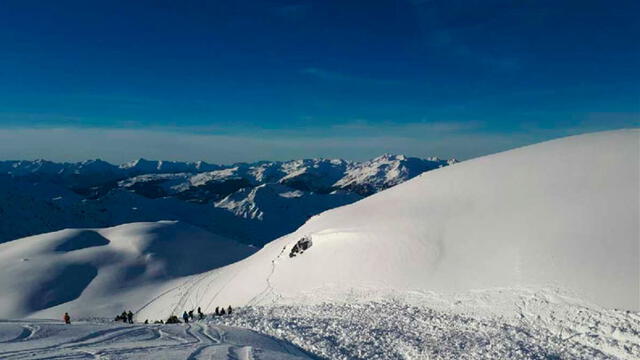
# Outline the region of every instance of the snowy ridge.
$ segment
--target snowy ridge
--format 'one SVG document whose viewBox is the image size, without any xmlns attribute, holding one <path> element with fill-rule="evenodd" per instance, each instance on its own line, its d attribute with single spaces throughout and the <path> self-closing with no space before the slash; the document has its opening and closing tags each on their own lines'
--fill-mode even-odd
<svg viewBox="0 0 640 360">
<path fill-rule="evenodd" d="M 299 227 L 310 217 L 326 210 L 347 204 L 416 176 L 423 171 L 446 165 L 446 162 L 435 159 L 426 160 L 399 156 L 385 156 L 373 161 L 360 163 L 342 160 L 312 159 L 283 162 L 263 162 L 225 166 L 213 165 L 202 162 L 186 163 L 139 159 L 116 167 L 99 159 L 77 163 L 55 163 L 43 160 L 31 161 L 0 161 L 0 215 L 0 242 L 71 227 L 102 227 L 140 221 L 155 221 L 169 219 L 184 221 L 221 235 L 260 246 Z M 30 210 L 24 212 L 20 210 L 27 203 Z"/>
<path fill-rule="evenodd" d="M 16 318 L 26 316 L 56 316 L 61 311 L 73 306 L 76 316 L 91 316 L 97 313 L 107 316 L 121 312 L 124 307 L 129 308 L 133 305 L 146 303 L 170 284 L 172 280 L 196 274 L 237 261 L 254 252 L 252 248 L 218 236 L 184 223 L 165 221 L 153 223 L 133 223 L 105 229 L 70 229 L 9 242 L 0 245 L 0 287 L 9 291 L 0 292 L 0 317 Z"/>
<path fill-rule="evenodd" d="M 349 189 L 364 195 L 374 193 L 396 185 L 412 178 L 426 171 L 433 170 L 444 166 L 453 164 L 457 162 L 455 159 L 444 161 L 437 158 L 430 158 L 425 161 L 415 158 L 409 158 L 403 155 L 394 155 L 386 154 L 375 159 L 348 167 L 345 176 L 335 183 L 334 187 L 342 189 Z"/>
<path fill-rule="evenodd" d="M 173 173 L 196 172 L 213 171 L 221 168 L 221 166 L 206 163 L 201 161 L 195 162 L 186 162 L 146 160 L 142 158 L 120 165 L 119 168 L 129 173 Z"/>
<path fill-rule="evenodd" d="M 75 319 L 112 316 L 124 309 L 133 309 L 137 321 L 162 319 L 199 307 L 210 314 L 216 306 L 234 305 L 234 316 L 212 317 L 187 325 L 106 325 L 89 322 L 69 327 L 49 320 L 0 321 L 0 357 L 10 359 L 55 357 L 183 358 L 241 359 L 245 358 L 418 359 L 482 358 L 551 359 L 636 359 L 640 357 L 639 203 L 634 201 L 640 192 L 640 130 L 625 130 L 571 137 L 521 148 L 432 171 L 357 202 L 314 216 L 295 232 L 275 240 L 248 258 L 253 249 L 185 224 L 171 222 L 128 224 L 113 228 L 65 230 L 0 244 L 0 288 L 10 290 L 0 293 L 0 316 L 54 318 L 69 310 Z M 261 211 L 259 197 L 296 201 L 310 194 L 277 182 L 256 186 L 237 198 L 229 194 L 218 210 L 236 219 L 267 218 L 272 211 Z M 54 195 L 53 184 L 25 183 L 32 191 Z M 173 198 L 146 199 L 151 202 L 172 201 L 170 207 L 183 203 Z M 63 194 L 52 203 L 73 201 Z"/>
<path fill-rule="evenodd" d="M 328 286 L 338 289 L 332 296 L 313 296 L 313 301 L 335 300 L 357 288 L 412 291 L 461 291 L 499 287 L 527 286 L 561 288 L 602 306 L 636 310 L 640 308 L 638 232 L 639 204 L 628 199 L 640 193 L 639 130 L 625 130 L 564 138 L 476 159 L 434 171 L 353 204 L 329 211 L 314 217 L 292 234 L 277 239 L 249 258 L 208 274 L 207 292 L 197 291 L 187 294 L 187 303 L 226 303 L 241 304 L 296 303 Z M 289 257 L 292 247 L 305 236 L 312 238 L 313 246 L 301 255 Z M 161 298 L 149 307 L 149 311 L 159 313 L 171 307 Z"/>
<path fill-rule="evenodd" d="M 300 186 L 302 190 L 325 192 L 342 188 L 340 184 L 350 182 L 344 178 L 376 178 L 382 187 L 401 182 L 424 171 L 455 163 L 454 159 L 445 161 L 437 158 L 420 159 L 388 154 L 372 160 L 364 162 L 353 162 L 340 159 L 310 159 L 286 161 L 264 161 L 253 163 L 241 163 L 230 165 L 215 165 L 200 161 L 194 162 L 183 162 L 139 159 L 120 165 L 114 165 L 98 159 L 74 163 L 58 163 L 45 160 L 22 161 L 0 161 L 0 174 L 40 181 L 48 181 L 78 188 L 104 185 L 114 180 L 125 180 L 130 186 L 138 175 L 147 175 L 138 179 L 144 182 L 158 175 L 157 180 L 181 178 L 193 186 L 200 186 L 212 181 L 219 181 L 231 178 L 243 178 L 253 185 L 278 182 Z M 394 171 L 379 170 L 388 166 Z M 359 173 L 366 173 L 368 176 L 360 176 Z"/>
<path fill-rule="evenodd" d="M 216 207 L 226 209 L 240 217 L 252 219 L 266 220 L 265 216 L 281 216 L 290 217 L 297 213 L 304 212 L 304 208 L 313 203 L 318 203 L 318 207 L 324 207 L 328 208 L 345 205 L 361 199 L 361 197 L 355 194 L 334 192 L 334 193 L 321 195 L 292 189 L 288 187 L 278 184 L 264 184 L 253 188 L 240 190 L 215 203 Z M 311 217 L 312 213 L 303 214 L 308 218 Z M 291 212 L 291 216 L 286 215 Z"/>
</svg>

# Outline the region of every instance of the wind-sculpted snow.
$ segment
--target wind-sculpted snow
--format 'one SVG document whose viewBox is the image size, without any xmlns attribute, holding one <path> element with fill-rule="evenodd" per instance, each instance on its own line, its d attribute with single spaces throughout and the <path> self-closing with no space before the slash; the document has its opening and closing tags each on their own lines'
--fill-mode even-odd
<svg viewBox="0 0 640 360">
<path fill-rule="evenodd" d="M 110 316 L 121 312 L 124 308 L 136 310 L 171 286 L 172 281 L 227 265 L 244 258 L 254 252 L 252 248 L 212 234 L 187 224 L 167 221 L 155 223 L 137 223 L 102 229 L 70 229 L 0 244 L 0 316 L 13 318 L 34 315 L 59 317 L 65 311 L 74 312 L 76 316 Z"/>
<path fill-rule="evenodd" d="M 94 231 L 88 230 L 78 230 L 74 231 L 72 230 L 70 235 L 64 237 L 62 242 L 59 243 L 54 250 L 63 252 L 80 250 L 86 248 L 97 246 L 109 245 L 110 241 L 98 233 Z"/>
<path fill-rule="evenodd" d="M 22 299 L 25 307 L 34 311 L 43 310 L 72 301 L 78 298 L 84 290 L 94 279 L 98 273 L 97 268 L 91 264 L 84 264 L 70 263 L 63 266 L 50 268 L 37 279 L 33 279 L 35 283 L 30 283 L 31 287 Z"/>
<path fill-rule="evenodd" d="M 577 296 L 607 307 L 638 310 L 640 306 L 639 212 L 640 176 L 640 130 L 625 130 L 584 135 L 556 140 L 480 158 L 426 173 L 414 179 L 350 205 L 328 211 L 312 218 L 295 232 L 271 242 L 254 255 L 240 262 L 202 276 L 208 290 L 181 294 L 192 303 L 208 303 L 256 304 L 294 302 L 301 296 L 330 286 L 347 295 L 353 288 L 364 287 L 410 291 L 457 291 L 513 286 L 556 287 L 575 292 Z M 304 237 L 309 237 L 314 245 L 299 256 L 289 257 L 292 248 Z M 156 305 L 151 304 L 148 311 L 164 311 L 160 298 Z M 326 299 L 322 295 L 305 298 L 318 303 Z"/>
<path fill-rule="evenodd" d="M 156 360 L 171 359 L 244 360 L 261 359 L 265 360 L 318 359 L 293 345 L 267 335 L 263 335 L 252 331 L 225 326 L 210 325 L 202 322 L 190 324 L 164 325 L 131 325 L 112 323 L 81 322 L 66 325 L 59 322 L 42 320 L 36 321 L 0 321 L 0 358 L 4 360 L 37 359 L 143 359 Z"/>
</svg>

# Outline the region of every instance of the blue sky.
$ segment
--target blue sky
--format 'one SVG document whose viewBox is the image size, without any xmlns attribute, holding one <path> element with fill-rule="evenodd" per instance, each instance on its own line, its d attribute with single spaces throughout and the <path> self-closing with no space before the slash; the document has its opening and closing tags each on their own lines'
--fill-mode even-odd
<svg viewBox="0 0 640 360">
<path fill-rule="evenodd" d="M 301 1 L 65 1 L 3 0 L 0 4 L 0 158 L 74 160 L 99 157 L 116 163 L 138 157 L 221 162 L 320 157 L 366 158 L 389 152 L 412 155 L 468 158 L 556 137 L 593 131 L 640 126 L 640 1 L 495 1 L 491 0 Z"/>
</svg>

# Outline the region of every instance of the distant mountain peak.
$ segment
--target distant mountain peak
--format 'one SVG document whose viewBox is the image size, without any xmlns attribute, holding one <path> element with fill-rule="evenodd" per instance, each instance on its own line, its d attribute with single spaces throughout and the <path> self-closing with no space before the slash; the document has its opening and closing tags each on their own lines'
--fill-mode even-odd
<svg viewBox="0 0 640 360">
<path fill-rule="evenodd" d="M 45 160 L 31 161 L 0 161 L 0 179 L 21 184 L 6 184 L 0 194 L 0 241 L 59 229 L 61 224 L 85 227 L 92 227 L 144 220 L 176 219 L 190 222 L 214 231 L 220 231 L 223 222 L 225 227 L 243 229 L 232 231 L 233 235 L 258 245 L 297 228 L 310 217 L 326 210 L 350 203 L 406 181 L 424 172 L 448 165 L 447 161 L 434 161 L 393 154 L 386 154 L 369 161 L 358 162 L 341 159 L 304 159 L 285 161 L 265 161 L 222 166 L 209 164 L 203 161 L 190 162 L 138 159 L 116 166 L 97 158 L 76 163 L 56 163 Z M 12 217 L 1 213 L 4 206 L 17 214 L 19 208 L 33 212 L 34 225 L 16 226 Z M 32 188 L 38 184 L 39 191 Z"/>
</svg>

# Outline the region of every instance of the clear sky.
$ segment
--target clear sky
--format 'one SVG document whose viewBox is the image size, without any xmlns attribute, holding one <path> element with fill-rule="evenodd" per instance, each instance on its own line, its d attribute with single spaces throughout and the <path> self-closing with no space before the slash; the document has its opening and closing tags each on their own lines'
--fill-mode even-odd
<svg viewBox="0 0 640 360">
<path fill-rule="evenodd" d="M 457 0 L 334 1 L 330 0 L 274 1 L 159 0 L 149 1 L 1 0 L 0 5 L 0 159 L 80 160 L 99 157 L 116 163 L 139 157 L 174 160 L 203 160 L 221 162 L 318 157 L 362 159 L 389 152 L 413 155 L 467 158 L 566 135 L 640 125 L 640 1 L 542 0 L 531 1 Z"/>
</svg>

